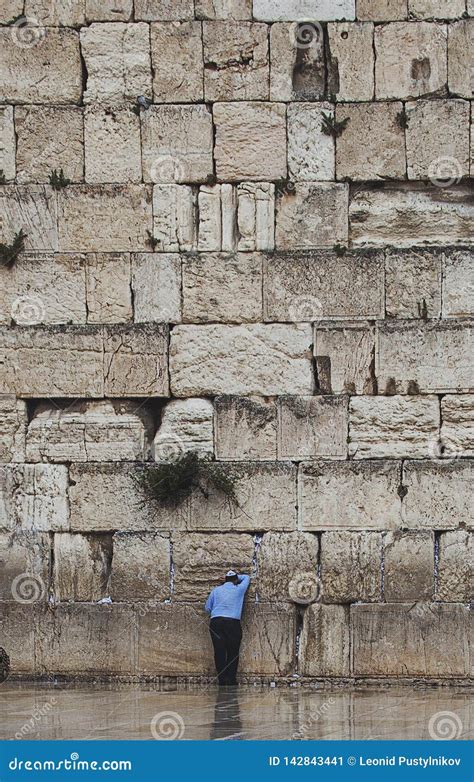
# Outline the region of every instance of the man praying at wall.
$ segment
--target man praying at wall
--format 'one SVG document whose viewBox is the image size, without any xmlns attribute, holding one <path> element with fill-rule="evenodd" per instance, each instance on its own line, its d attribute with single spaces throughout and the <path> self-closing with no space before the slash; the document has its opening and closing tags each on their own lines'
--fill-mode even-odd
<svg viewBox="0 0 474 782">
<path fill-rule="evenodd" d="M 211 615 L 210 626 L 210 633 L 214 649 L 214 656 L 219 686 L 232 686 L 237 684 L 236 676 L 239 662 L 239 651 L 242 638 L 241 617 L 245 595 L 250 583 L 250 577 L 246 575 L 239 575 L 233 570 L 229 570 L 226 574 L 224 583 L 212 590 L 205 604 L 205 610 Z"/>
</svg>

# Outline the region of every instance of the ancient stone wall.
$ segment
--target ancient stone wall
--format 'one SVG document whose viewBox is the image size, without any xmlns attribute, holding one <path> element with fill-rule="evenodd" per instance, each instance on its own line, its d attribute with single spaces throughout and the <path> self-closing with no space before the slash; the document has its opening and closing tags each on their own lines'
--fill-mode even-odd
<svg viewBox="0 0 474 782">
<path fill-rule="evenodd" d="M 23 0 L 3 0 L 0 31 L 1 221 L 1 359 L 0 638 L 18 674 L 197 676 L 212 673 L 212 654 L 202 602 L 230 565 L 253 575 L 244 620 L 242 675 L 355 678 L 396 677 L 466 680 L 470 671 L 469 602 L 472 590 L 474 391 L 472 320 L 474 314 L 473 83 L 473 0 Z M 217 493 L 195 493 L 176 510 L 164 509 L 145 496 L 135 477 L 154 464 L 190 450 L 207 454 L 238 475 L 238 507 Z M 11 245 L 20 230 L 27 236 L 16 258 Z"/>
</svg>

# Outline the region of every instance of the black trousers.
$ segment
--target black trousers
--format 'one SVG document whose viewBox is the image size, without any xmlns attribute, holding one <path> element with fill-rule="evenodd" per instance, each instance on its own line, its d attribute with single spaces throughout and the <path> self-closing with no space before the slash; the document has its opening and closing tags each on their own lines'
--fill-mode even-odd
<svg viewBox="0 0 474 782">
<path fill-rule="evenodd" d="M 239 661 L 239 653 L 242 636 L 241 624 L 240 620 L 223 617 L 216 617 L 211 619 L 210 624 L 210 633 L 214 649 L 214 656 L 216 669 L 218 676 L 219 685 L 233 685 L 237 684 L 236 677 Z"/>
</svg>

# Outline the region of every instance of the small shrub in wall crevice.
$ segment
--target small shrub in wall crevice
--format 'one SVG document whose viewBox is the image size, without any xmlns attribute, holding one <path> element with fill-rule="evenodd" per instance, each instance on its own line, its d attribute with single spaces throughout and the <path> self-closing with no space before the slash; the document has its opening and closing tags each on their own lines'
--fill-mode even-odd
<svg viewBox="0 0 474 782">
<path fill-rule="evenodd" d="M 27 236 L 27 235 L 21 228 L 18 233 L 16 233 L 11 243 L 10 244 L 0 243 L 0 265 L 9 268 L 14 264 L 18 256 L 24 249 L 24 242 Z"/>
</svg>

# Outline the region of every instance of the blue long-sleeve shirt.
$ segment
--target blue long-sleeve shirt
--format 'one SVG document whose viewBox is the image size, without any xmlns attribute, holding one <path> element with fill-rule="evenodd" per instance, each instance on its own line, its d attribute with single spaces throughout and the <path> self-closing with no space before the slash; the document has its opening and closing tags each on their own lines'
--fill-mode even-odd
<svg viewBox="0 0 474 782">
<path fill-rule="evenodd" d="M 217 617 L 222 617 L 236 619 L 240 619 L 241 617 L 245 595 L 250 583 L 250 576 L 241 574 L 239 583 L 226 582 L 212 590 L 206 602 L 205 607 L 206 612 L 210 613 L 211 619 Z"/>
</svg>

